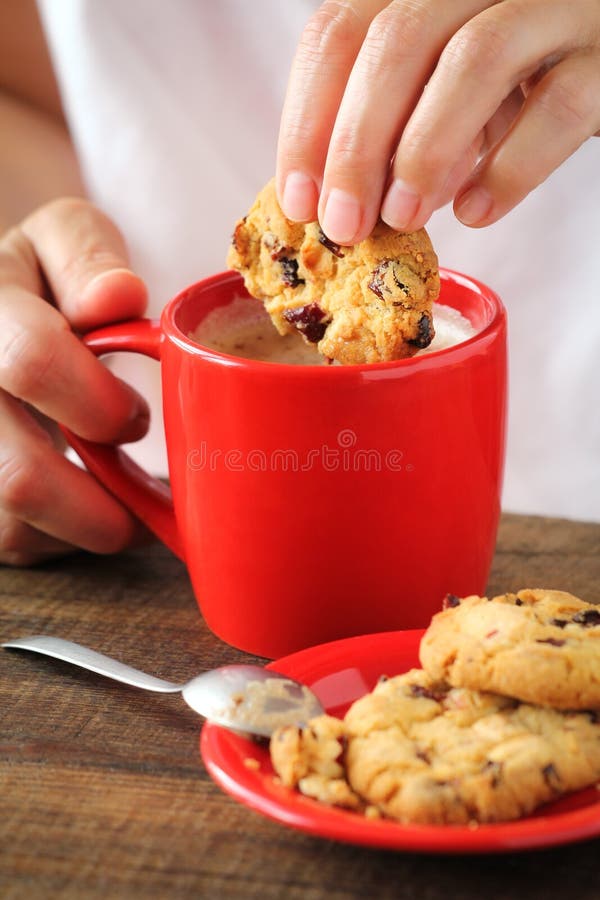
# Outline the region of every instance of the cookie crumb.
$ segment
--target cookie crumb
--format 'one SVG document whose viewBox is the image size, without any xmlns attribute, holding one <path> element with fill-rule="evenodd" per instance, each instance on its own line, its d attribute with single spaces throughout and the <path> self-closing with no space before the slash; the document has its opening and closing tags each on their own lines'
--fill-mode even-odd
<svg viewBox="0 0 600 900">
<path fill-rule="evenodd" d="M 370 804 L 365 807 L 364 814 L 365 818 L 371 820 L 375 820 L 383 818 L 381 812 L 376 806 Z"/>
</svg>

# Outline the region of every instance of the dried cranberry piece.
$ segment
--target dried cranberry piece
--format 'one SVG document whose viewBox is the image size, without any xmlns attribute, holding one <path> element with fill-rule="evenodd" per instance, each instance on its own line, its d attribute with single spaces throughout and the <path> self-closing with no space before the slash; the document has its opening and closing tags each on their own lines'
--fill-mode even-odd
<svg viewBox="0 0 600 900">
<path fill-rule="evenodd" d="M 262 242 L 265 247 L 269 252 L 271 259 L 278 262 L 282 257 L 289 256 L 294 252 L 293 248 L 284 244 L 276 234 L 267 230 L 263 235 Z"/>
<path fill-rule="evenodd" d="M 498 761 L 488 760 L 483 767 L 482 772 L 488 772 L 491 777 L 490 783 L 492 788 L 496 788 L 500 781 L 503 767 L 503 763 Z"/>
<path fill-rule="evenodd" d="M 399 278 L 396 270 L 397 262 L 389 258 L 385 258 L 373 269 L 371 280 L 368 285 L 369 289 L 384 301 L 392 297 L 396 288 L 403 292 L 405 295 L 409 295 L 409 289 Z"/>
<path fill-rule="evenodd" d="M 345 756 L 348 744 L 348 739 L 346 735 L 341 735 L 338 739 L 340 749 L 335 759 L 335 762 L 342 766 L 344 765 L 345 761 Z"/>
<path fill-rule="evenodd" d="M 319 233 L 319 242 L 333 253 L 336 257 L 341 258 L 345 257 L 343 253 L 339 244 L 335 243 L 328 238 L 320 228 Z"/>
<path fill-rule="evenodd" d="M 279 261 L 282 267 L 282 279 L 287 286 L 296 287 L 302 284 L 305 284 L 305 279 L 299 278 L 298 275 L 298 260 L 284 256 L 280 256 Z"/>
<path fill-rule="evenodd" d="M 542 768 L 542 775 L 547 785 L 554 790 L 561 790 L 560 784 L 561 780 L 559 775 L 554 765 L 551 763 Z"/>
<path fill-rule="evenodd" d="M 559 647 L 563 646 L 566 642 L 566 640 L 551 638 L 545 639 L 537 639 L 536 642 L 541 643 L 548 644 L 554 646 Z"/>
<path fill-rule="evenodd" d="M 409 340 L 406 342 L 421 349 L 426 348 L 432 341 L 434 333 L 430 316 L 423 312 L 417 327 L 417 337 Z"/>
<path fill-rule="evenodd" d="M 383 263 L 381 264 L 373 270 L 372 277 L 368 285 L 369 289 L 375 293 L 379 298 L 383 300 L 384 283 L 381 271 Z"/>
<path fill-rule="evenodd" d="M 284 310 L 283 315 L 286 320 L 295 326 L 300 333 L 311 343 L 318 343 L 322 338 L 329 322 L 323 321 L 325 313 L 317 303 L 312 303 L 305 306 L 288 309 Z"/>
<path fill-rule="evenodd" d="M 589 609 L 576 613 L 572 618 L 572 622 L 583 625 L 585 627 L 600 625 L 600 610 L 594 609 Z"/>
<path fill-rule="evenodd" d="M 242 249 L 240 242 L 240 238 L 241 234 L 246 222 L 246 217 L 242 218 L 236 226 L 231 239 L 231 242 L 235 250 L 239 253 L 241 253 Z"/>
<path fill-rule="evenodd" d="M 451 593 L 448 593 L 445 597 L 442 604 L 442 609 L 452 608 L 460 605 L 461 600 L 458 596 Z"/>
<path fill-rule="evenodd" d="M 432 700 L 436 702 L 440 702 L 445 698 L 445 693 L 441 692 L 436 692 L 420 685 L 410 685 L 410 693 L 415 697 L 423 698 Z"/>
</svg>

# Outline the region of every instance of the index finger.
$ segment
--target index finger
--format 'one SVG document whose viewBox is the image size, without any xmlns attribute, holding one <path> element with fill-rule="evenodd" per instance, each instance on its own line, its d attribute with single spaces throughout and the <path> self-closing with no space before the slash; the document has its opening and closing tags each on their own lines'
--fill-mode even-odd
<svg viewBox="0 0 600 900">
<path fill-rule="evenodd" d="M 326 0 L 308 22 L 301 37 L 291 69 L 281 122 L 278 144 L 276 182 L 279 201 L 286 216 L 295 221 L 314 221 L 317 217 L 317 206 L 330 137 L 348 77 L 372 19 L 390 0 Z"/>
<path fill-rule="evenodd" d="M 147 404 L 134 390 L 119 380 L 90 352 L 70 329 L 66 320 L 59 311 L 19 285 L 0 286 L 0 387 L 16 398 L 29 404 L 53 420 L 65 425 L 77 434 L 91 441 L 104 442 L 135 440 L 145 433 L 149 417 Z"/>
</svg>

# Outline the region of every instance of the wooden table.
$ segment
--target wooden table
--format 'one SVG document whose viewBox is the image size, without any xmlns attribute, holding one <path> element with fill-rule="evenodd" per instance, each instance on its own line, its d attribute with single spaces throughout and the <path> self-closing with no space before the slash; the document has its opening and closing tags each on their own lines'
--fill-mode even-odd
<svg viewBox="0 0 600 900">
<path fill-rule="evenodd" d="M 287 898 L 399 898 L 403 900 L 525 900 L 529 899 L 596 900 L 600 895 L 599 840 L 547 850 L 498 856 L 428 856 L 368 849 L 334 843 L 287 829 L 234 802 L 210 781 L 198 756 L 199 718 L 177 698 L 145 695 L 50 659 L 0 650 L 0 896 L 6 900 L 17 898 Z M 0 570 L 0 639 L 35 633 L 52 633 L 89 645 L 169 679 L 181 681 L 205 668 L 249 657 L 228 648 L 209 633 L 198 614 L 184 568 L 163 547 L 155 546 L 113 558 L 98 558 L 83 554 L 33 570 Z M 569 590 L 589 600 L 600 601 L 600 525 L 504 515 L 489 590 L 495 592 L 539 585 Z"/>
</svg>

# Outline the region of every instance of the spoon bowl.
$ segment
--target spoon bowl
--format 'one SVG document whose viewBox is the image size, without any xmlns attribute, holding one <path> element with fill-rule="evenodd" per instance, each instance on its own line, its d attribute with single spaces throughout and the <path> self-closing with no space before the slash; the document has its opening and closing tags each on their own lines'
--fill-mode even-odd
<svg viewBox="0 0 600 900">
<path fill-rule="evenodd" d="M 324 713 L 322 705 L 309 688 L 281 674 L 258 666 L 241 664 L 223 666 L 200 674 L 183 684 L 173 683 L 148 674 L 74 642 L 46 635 L 34 635 L 3 643 L 4 648 L 30 651 L 56 658 L 128 685 L 160 693 L 180 693 L 191 708 L 210 721 L 236 731 L 256 736 L 268 737 L 280 726 L 290 724 L 304 725 L 310 718 Z"/>
</svg>

